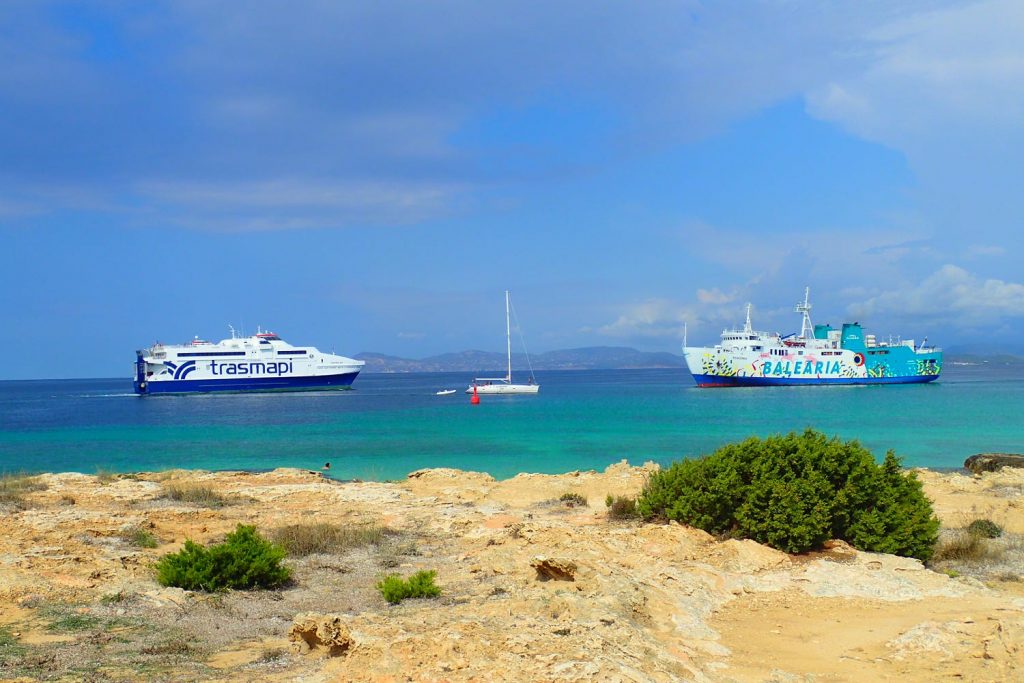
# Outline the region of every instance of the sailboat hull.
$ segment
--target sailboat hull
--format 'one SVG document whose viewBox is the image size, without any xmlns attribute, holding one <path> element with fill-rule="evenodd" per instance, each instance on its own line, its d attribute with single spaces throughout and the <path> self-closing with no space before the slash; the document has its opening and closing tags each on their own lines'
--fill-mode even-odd
<svg viewBox="0 0 1024 683">
<path fill-rule="evenodd" d="M 535 394 L 539 392 L 539 385 L 535 384 L 510 384 L 502 383 L 500 384 L 477 385 L 476 390 L 478 394 Z M 474 390 L 473 385 L 467 388 L 466 393 L 472 394 Z"/>
</svg>

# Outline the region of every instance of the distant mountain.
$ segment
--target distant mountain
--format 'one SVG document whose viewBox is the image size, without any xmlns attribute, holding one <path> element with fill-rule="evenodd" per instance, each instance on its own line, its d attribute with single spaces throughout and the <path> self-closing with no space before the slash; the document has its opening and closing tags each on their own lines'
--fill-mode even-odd
<svg viewBox="0 0 1024 683">
<path fill-rule="evenodd" d="M 644 352 L 628 347 L 586 347 L 551 351 L 530 357 L 533 369 L 538 371 L 551 370 L 626 369 L 653 368 L 686 368 L 683 356 L 665 352 Z M 365 362 L 364 372 L 371 373 L 432 372 L 470 372 L 503 376 L 507 361 L 505 354 L 475 350 L 437 355 L 417 360 L 370 352 L 359 353 L 354 357 Z M 523 354 L 513 354 L 513 368 L 515 373 L 526 371 L 528 362 Z"/>
</svg>

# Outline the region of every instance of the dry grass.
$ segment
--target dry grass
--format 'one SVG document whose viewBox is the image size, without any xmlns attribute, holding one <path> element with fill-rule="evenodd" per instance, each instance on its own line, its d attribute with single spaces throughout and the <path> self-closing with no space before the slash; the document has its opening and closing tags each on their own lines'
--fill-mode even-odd
<svg viewBox="0 0 1024 683">
<path fill-rule="evenodd" d="M 312 554 L 342 554 L 354 549 L 370 545 L 381 546 L 388 536 L 394 533 L 386 527 L 374 525 L 351 525 L 345 526 L 326 523 L 289 525 L 271 531 L 270 540 L 285 548 L 291 556 L 304 556 Z"/>
<path fill-rule="evenodd" d="M 636 507 L 636 499 L 624 496 L 613 496 L 609 494 L 606 499 L 607 513 L 609 518 L 621 520 L 626 519 L 635 519 L 639 517 Z"/>
<path fill-rule="evenodd" d="M 23 508 L 28 505 L 24 494 L 47 489 L 47 485 L 40 481 L 36 477 L 23 474 L 6 474 L 0 474 L 0 505 L 8 505 L 18 508 Z"/>
<path fill-rule="evenodd" d="M 568 492 L 561 495 L 558 500 L 569 508 L 576 507 L 587 507 L 588 502 L 586 497 L 576 492 Z"/>
<path fill-rule="evenodd" d="M 205 507 L 218 508 L 230 504 L 231 500 L 210 487 L 196 484 L 172 484 L 164 485 L 161 498 L 179 502 L 189 503 Z"/>
<path fill-rule="evenodd" d="M 964 530 L 952 530 L 942 536 L 937 544 L 931 560 L 934 563 L 952 560 L 963 561 L 979 561 L 987 559 L 996 559 L 998 552 L 998 547 L 990 543 L 983 536 Z"/>
</svg>

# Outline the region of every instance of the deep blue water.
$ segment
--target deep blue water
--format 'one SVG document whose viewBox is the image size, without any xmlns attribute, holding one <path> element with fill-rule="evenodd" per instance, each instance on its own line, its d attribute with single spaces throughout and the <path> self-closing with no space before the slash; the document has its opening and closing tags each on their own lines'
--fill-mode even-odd
<svg viewBox="0 0 1024 683">
<path fill-rule="evenodd" d="M 985 451 L 1024 452 L 1024 366 L 947 366 L 940 381 L 931 384 L 857 387 L 780 387 L 697 389 L 685 370 L 644 370 L 545 372 L 537 376 L 543 388 L 538 396 L 484 397 L 480 406 L 471 406 L 463 390 L 471 373 L 361 375 L 350 392 L 200 395 L 135 397 L 128 379 L 0 382 L 0 471 L 145 471 L 171 468 L 260 469 L 288 466 L 318 469 L 329 460 L 333 477 L 391 480 L 423 467 L 451 467 L 488 472 L 501 479 L 523 471 L 555 473 L 579 469 L 601 469 L 617 460 L 667 462 L 704 453 L 732 440 L 811 427 L 846 438 L 858 438 L 879 457 L 892 447 L 907 465 L 955 468 L 970 454 Z M 454 396 L 438 397 L 433 392 L 448 387 L 460 389 Z"/>
</svg>

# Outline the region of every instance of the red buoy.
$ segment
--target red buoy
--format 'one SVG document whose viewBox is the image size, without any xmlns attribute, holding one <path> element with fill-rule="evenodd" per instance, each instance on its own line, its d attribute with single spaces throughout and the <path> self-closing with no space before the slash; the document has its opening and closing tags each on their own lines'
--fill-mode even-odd
<svg viewBox="0 0 1024 683">
<path fill-rule="evenodd" d="M 477 405 L 481 402 L 479 396 L 477 392 L 477 387 L 475 383 L 473 386 L 473 393 L 471 397 L 471 401 L 470 401 L 472 405 Z"/>
</svg>

